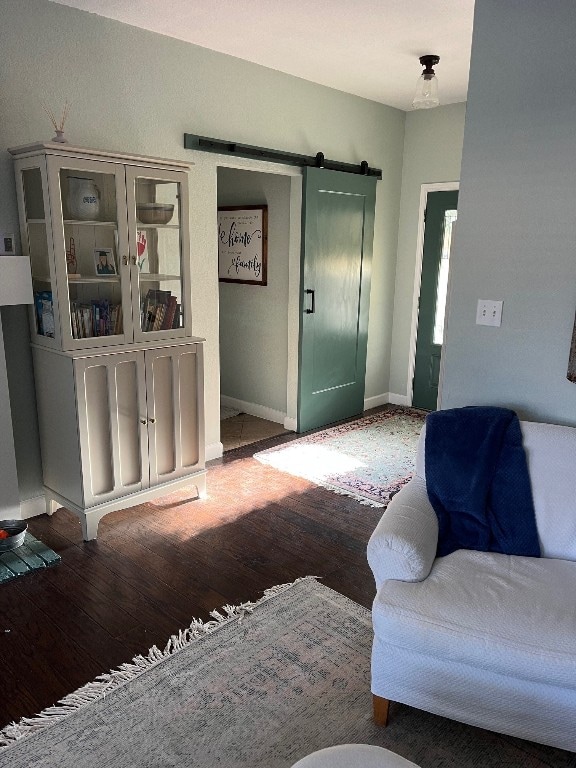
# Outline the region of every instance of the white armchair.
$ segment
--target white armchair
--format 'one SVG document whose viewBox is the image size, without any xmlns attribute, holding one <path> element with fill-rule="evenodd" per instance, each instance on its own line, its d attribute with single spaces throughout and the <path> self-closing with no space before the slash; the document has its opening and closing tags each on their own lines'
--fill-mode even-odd
<svg viewBox="0 0 576 768">
<path fill-rule="evenodd" d="M 377 592 L 373 607 L 374 641 L 372 659 L 372 686 L 375 720 L 385 726 L 391 700 L 484 728 L 571 750 L 576 750 L 576 512 L 576 428 L 525 422 L 521 424 L 528 461 L 542 558 L 534 558 L 464 550 L 436 559 L 438 523 L 425 488 L 424 431 L 420 440 L 415 477 L 393 498 L 369 542 L 368 559 L 376 580 Z"/>
</svg>

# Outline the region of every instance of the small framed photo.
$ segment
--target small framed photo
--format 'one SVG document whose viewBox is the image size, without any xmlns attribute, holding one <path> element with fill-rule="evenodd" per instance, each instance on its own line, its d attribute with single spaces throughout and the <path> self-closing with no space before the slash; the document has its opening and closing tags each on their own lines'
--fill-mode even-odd
<svg viewBox="0 0 576 768">
<path fill-rule="evenodd" d="M 10 233 L 0 232 L 0 255 L 15 255 L 15 241 L 14 234 Z"/>
<path fill-rule="evenodd" d="M 94 262 L 96 275 L 101 276 L 109 276 L 118 275 L 116 265 L 112 248 L 94 248 Z"/>
</svg>

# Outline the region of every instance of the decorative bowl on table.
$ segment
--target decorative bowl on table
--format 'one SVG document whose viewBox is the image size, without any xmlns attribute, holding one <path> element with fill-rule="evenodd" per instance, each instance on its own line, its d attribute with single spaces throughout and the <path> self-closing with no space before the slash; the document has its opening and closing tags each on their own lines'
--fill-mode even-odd
<svg viewBox="0 0 576 768">
<path fill-rule="evenodd" d="M 173 216 L 174 208 L 174 204 L 154 203 L 138 203 L 136 206 L 136 212 L 138 220 L 143 224 L 160 225 L 167 224 Z"/>
<path fill-rule="evenodd" d="M 27 528 L 27 523 L 23 520 L 0 520 L 0 553 L 17 548 L 23 544 Z"/>
</svg>

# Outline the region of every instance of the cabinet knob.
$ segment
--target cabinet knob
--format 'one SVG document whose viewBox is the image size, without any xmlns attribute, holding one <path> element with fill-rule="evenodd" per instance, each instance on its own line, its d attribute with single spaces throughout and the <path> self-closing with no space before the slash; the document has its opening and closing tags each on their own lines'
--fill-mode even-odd
<svg viewBox="0 0 576 768">
<path fill-rule="evenodd" d="M 132 265 L 136 265 L 137 263 L 137 258 L 134 254 L 131 258 L 131 261 Z"/>
<path fill-rule="evenodd" d="M 150 418 L 148 421 L 153 424 L 157 421 L 156 420 L 155 418 Z"/>
<path fill-rule="evenodd" d="M 124 266 L 127 266 L 128 264 L 128 257 L 125 255 L 123 255 L 122 258 L 122 262 Z"/>
<path fill-rule="evenodd" d="M 140 418 L 142 419 L 139 420 L 141 424 L 145 425 L 148 422 L 146 421 L 148 420 Z"/>
</svg>

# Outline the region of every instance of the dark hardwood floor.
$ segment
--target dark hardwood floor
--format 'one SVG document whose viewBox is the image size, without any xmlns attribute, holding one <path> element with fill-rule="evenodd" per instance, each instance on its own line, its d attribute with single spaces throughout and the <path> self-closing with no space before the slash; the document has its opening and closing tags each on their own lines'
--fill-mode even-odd
<svg viewBox="0 0 576 768">
<path fill-rule="evenodd" d="M 325 584 L 369 608 L 376 588 L 366 561 L 366 543 L 383 512 L 260 464 L 251 457 L 254 452 L 295 438 L 290 434 L 234 450 L 209 465 L 207 500 L 188 499 L 185 491 L 106 516 L 100 523 L 97 541 L 83 543 L 78 519 L 66 510 L 28 520 L 30 532 L 61 555 L 63 561 L 55 567 L 24 576 L 0 587 L 0 662 L 1 666 L 0 727 L 21 717 L 33 715 L 92 679 L 156 645 L 163 647 L 171 634 L 188 625 L 193 617 L 207 619 L 210 610 L 226 604 L 258 599 L 265 588 L 309 574 L 320 576 Z"/>
</svg>

